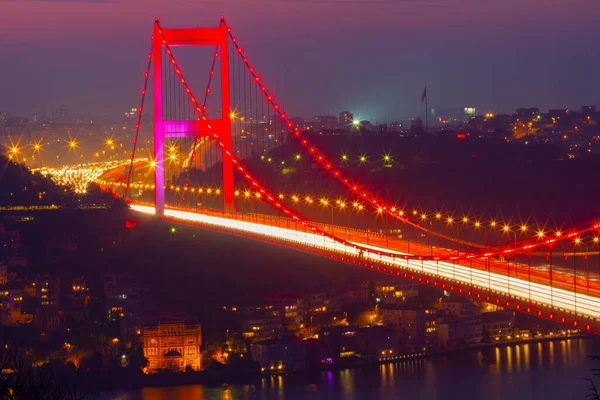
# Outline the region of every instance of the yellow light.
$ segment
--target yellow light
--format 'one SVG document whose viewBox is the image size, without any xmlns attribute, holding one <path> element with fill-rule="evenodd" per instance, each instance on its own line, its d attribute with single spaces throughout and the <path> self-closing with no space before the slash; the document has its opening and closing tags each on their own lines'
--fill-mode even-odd
<svg viewBox="0 0 600 400">
<path fill-rule="evenodd" d="M 540 239 L 544 237 L 545 236 L 543 231 L 541 230 L 537 232 L 538 239 L 539 237 Z"/>
<path fill-rule="evenodd" d="M 359 204 L 356 202 L 354 202 L 353 205 L 354 208 L 358 208 Z"/>
<path fill-rule="evenodd" d="M 339 204 L 340 208 L 344 208 L 346 206 L 344 202 L 342 202 Z"/>
<path fill-rule="evenodd" d="M 491 227 L 495 227 L 496 225 L 496 221 L 491 221 L 490 224 Z"/>
<path fill-rule="evenodd" d="M 77 144 L 76 140 L 71 139 L 68 143 L 69 149 L 75 149 L 77 147 L 78 143 Z"/>
<path fill-rule="evenodd" d="M 361 155 L 359 159 L 361 163 L 365 163 L 367 160 L 366 156 L 362 155 Z"/>
<path fill-rule="evenodd" d="M 594 237 L 593 240 L 594 243 L 598 243 L 600 239 L 599 237 Z"/>
<path fill-rule="evenodd" d="M 478 221 L 475 222 L 475 227 L 478 228 L 481 226 L 480 222 Z"/>
<path fill-rule="evenodd" d="M 42 149 L 41 140 L 39 141 L 34 143 L 33 146 L 34 152 L 38 152 Z"/>
<path fill-rule="evenodd" d="M 348 159 L 348 156 L 345 154 L 342 154 L 341 158 L 344 162 L 345 161 Z"/>
<path fill-rule="evenodd" d="M 436 219 L 439 219 L 437 220 L 441 219 L 442 216 L 441 213 L 436 213 Z"/>
<path fill-rule="evenodd" d="M 576 238 L 575 240 L 575 244 L 579 245 L 581 243 L 581 239 L 580 238 Z"/>
<path fill-rule="evenodd" d="M 426 220 L 427 219 L 427 215 L 423 213 L 421 216 L 422 221 L 423 220 Z"/>
<path fill-rule="evenodd" d="M 329 205 L 328 204 L 328 200 L 324 198 L 320 199 L 320 202 L 325 206 Z"/>
<path fill-rule="evenodd" d="M 239 192 L 237 189 L 234 193 L 235 196 L 239 196 Z M 192 190 L 193 192 L 193 189 Z"/>
<path fill-rule="evenodd" d="M 418 211 L 417 210 L 413 210 L 413 215 L 417 215 L 418 213 Z"/>
<path fill-rule="evenodd" d="M 153 169 L 154 168 L 156 167 L 156 161 L 152 160 L 150 163 L 150 165 Z"/>
<path fill-rule="evenodd" d="M 292 199 L 294 202 L 298 202 L 299 200 L 299 199 L 295 194 L 293 197 L 292 195 Z"/>
<path fill-rule="evenodd" d="M 17 147 L 12 147 L 11 149 L 11 153 L 13 154 L 17 154 L 19 150 L 18 149 Z"/>
<path fill-rule="evenodd" d="M 257 193 L 255 194 L 258 199 L 259 197 L 260 199 L 261 195 L 259 192 L 255 192 Z"/>
<path fill-rule="evenodd" d="M 467 217 L 463 217 L 462 221 L 463 223 L 467 223 L 468 222 L 468 218 Z"/>
<path fill-rule="evenodd" d="M 377 212 L 377 213 L 381 214 L 383 212 L 383 208 L 382 207 L 378 207 Z"/>
<path fill-rule="evenodd" d="M 175 160 L 176 159 L 176 155 L 175 154 L 171 154 L 170 157 L 171 160 Z"/>
<path fill-rule="evenodd" d="M 284 198 L 284 194 L 279 193 L 281 194 L 278 195 L 279 199 L 283 199 Z"/>
<path fill-rule="evenodd" d="M 246 198 L 250 196 L 250 192 L 249 191 L 245 191 L 244 194 L 244 195 Z"/>
<path fill-rule="evenodd" d="M 447 218 L 447 223 L 450 224 L 452 224 L 453 223 L 453 219 L 450 217 Z"/>
<path fill-rule="evenodd" d="M 296 154 L 295 156 L 295 160 L 300 160 L 301 159 L 301 155 L 300 154 Z"/>
<path fill-rule="evenodd" d="M 559 230 L 557 231 L 556 232 L 556 237 L 560 237 L 562 234 L 563 233 Z"/>
<path fill-rule="evenodd" d="M 175 152 L 176 151 L 176 147 L 172 145 L 169 147 L 169 151 L 171 152 Z"/>
<path fill-rule="evenodd" d="M 108 146 L 112 146 L 114 145 L 114 141 L 110 138 L 108 138 L 105 142 L 106 145 Z"/>
<path fill-rule="evenodd" d="M 526 232 L 528 229 L 529 228 L 525 225 L 522 225 L 520 228 L 522 232 Z"/>
<path fill-rule="evenodd" d="M 503 230 L 504 232 L 508 232 L 510 231 L 510 227 L 508 225 L 504 225 Z"/>
<path fill-rule="evenodd" d="M 229 118 L 232 120 L 235 120 L 237 116 L 237 114 L 233 111 L 232 110 L 229 114 Z"/>
</svg>

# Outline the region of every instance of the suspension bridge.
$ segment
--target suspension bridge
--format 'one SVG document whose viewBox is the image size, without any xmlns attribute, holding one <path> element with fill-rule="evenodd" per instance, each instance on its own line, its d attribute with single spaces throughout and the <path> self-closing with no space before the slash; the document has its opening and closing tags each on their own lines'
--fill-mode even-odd
<svg viewBox="0 0 600 400">
<path fill-rule="evenodd" d="M 92 177 L 98 184 L 127 199 L 133 210 L 179 223 L 192 224 L 297 249 L 417 282 L 561 323 L 572 328 L 600 333 L 600 256 L 588 248 L 598 247 L 600 223 L 595 221 L 554 232 L 521 228 L 517 241 L 519 227 L 497 226 L 492 222 L 487 227 L 515 233 L 515 240 L 507 245 L 463 239 L 438 230 L 426 220 L 458 225 L 461 221 L 437 212 L 408 211 L 382 195 L 368 183 L 368 174 L 354 178 L 343 164 L 335 162 L 289 115 L 253 65 L 225 19 L 221 18 L 219 26 L 208 28 L 169 29 L 155 21 L 136 125 L 130 161 Z M 326 176 L 330 185 L 337 187 L 345 197 L 336 201 L 282 193 L 277 189 L 277 178 L 294 171 L 282 159 L 275 169 L 265 170 L 255 160 L 271 160 L 289 142 L 295 142 L 300 150 L 296 160 L 309 163 L 314 172 Z M 375 214 L 428 237 L 426 242 L 333 222 L 334 207 L 351 211 L 365 210 L 364 219 Z M 206 46 L 213 51 L 205 90 L 196 96 L 179 60 L 178 47 Z M 136 154 L 146 97 L 151 89 L 153 98 L 153 152 L 148 160 L 141 161 Z M 298 211 L 299 202 L 318 203 L 332 210 L 332 221 L 318 221 Z M 252 202 L 269 205 L 259 211 L 251 206 Z M 595 270 L 589 261 L 592 256 L 599 259 Z M 477 221 L 472 226 L 478 229 L 484 227 Z M 435 246 L 430 239 L 439 238 Z"/>
</svg>

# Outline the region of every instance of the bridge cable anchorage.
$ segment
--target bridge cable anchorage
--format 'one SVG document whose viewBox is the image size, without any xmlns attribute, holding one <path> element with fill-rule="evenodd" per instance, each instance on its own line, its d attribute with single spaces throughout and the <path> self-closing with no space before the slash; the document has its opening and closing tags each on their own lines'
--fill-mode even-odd
<svg viewBox="0 0 600 400">
<path fill-rule="evenodd" d="M 385 213 L 402 222 L 430 234 L 440 237 L 445 238 L 445 235 L 426 228 L 419 223 L 414 222 L 397 211 L 392 211 L 388 201 L 381 200 L 369 190 L 362 189 L 363 185 L 345 176 L 326 155 L 306 138 L 294 124 L 286 113 L 284 113 L 258 75 L 254 67 L 250 66 L 249 62 L 237 40 L 233 35 L 224 18 L 220 20 L 226 26 L 229 36 L 239 56 L 254 79 L 255 83 L 266 98 L 273 109 L 285 123 L 286 127 L 318 164 L 322 166 L 332 176 L 348 188 L 350 193 L 360 201 L 366 201 L 376 212 Z M 543 246 L 567 239 L 559 237 L 548 241 L 527 241 L 516 247 L 511 244 L 503 249 L 481 253 L 466 252 L 461 255 L 435 258 L 441 260 L 450 260 L 455 261 L 509 255 Z M 577 232 L 573 231 L 569 235 L 575 235 L 599 229 L 599 224 L 594 221 L 590 226 Z M 428 258 L 430 256 L 421 256 Z"/>
<path fill-rule="evenodd" d="M 132 153 L 130 157 L 130 162 L 125 190 L 125 194 L 124 198 L 126 203 L 129 195 L 130 183 L 133 167 L 137 146 L 143 111 L 144 103 L 147 91 L 147 86 L 149 78 L 149 73 L 151 65 L 152 57 L 152 50 L 154 43 L 154 37 L 152 37 L 151 43 L 150 50 L 147 56 L 148 60 L 146 70 L 144 74 L 144 82 L 140 106 L 138 111 L 137 120 L 135 127 L 136 128 L 134 139 L 132 143 L 133 147 Z"/>
<path fill-rule="evenodd" d="M 251 175 L 247 167 L 238 159 L 228 151 L 224 153 L 230 157 L 234 165 L 234 169 L 260 193 L 262 193 L 261 197 L 266 201 L 274 208 L 279 210 L 285 215 L 299 222 L 304 226 L 310 228 L 313 232 L 331 240 L 358 250 L 368 252 L 373 252 L 373 250 L 350 242 L 328 233 L 320 229 L 308 219 L 293 211 L 282 202 L 277 196 L 272 194 L 264 185 L 260 184 L 258 180 Z M 200 118 L 208 123 L 207 127 L 212 133 L 212 135 L 219 147 L 224 148 L 222 140 L 215 129 L 209 123 L 205 114 L 205 110 L 200 107 L 196 97 L 194 97 L 189 86 L 183 77 L 183 73 L 176 60 L 163 34 L 162 41 L 166 48 L 171 64 L 182 78 L 180 82 L 184 85 L 185 91 L 189 94 L 189 98 Z M 377 251 L 378 255 L 394 258 L 401 256 L 407 259 L 414 257 L 409 255 L 400 255 L 395 252 L 387 252 Z M 421 256 L 417 259 L 422 260 L 425 258 Z"/>
</svg>

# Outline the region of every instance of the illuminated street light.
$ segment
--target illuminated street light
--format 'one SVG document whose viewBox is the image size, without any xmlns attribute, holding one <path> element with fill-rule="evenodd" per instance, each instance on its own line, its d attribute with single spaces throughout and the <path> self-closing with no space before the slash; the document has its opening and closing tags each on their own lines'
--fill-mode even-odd
<svg viewBox="0 0 600 400">
<path fill-rule="evenodd" d="M 32 147 L 33 147 L 35 153 L 36 152 L 40 152 L 42 148 L 41 141 L 41 140 L 39 141 L 34 143 Z"/>
<path fill-rule="evenodd" d="M 528 229 L 529 228 L 525 225 L 521 225 L 520 229 L 522 232 L 526 232 Z"/>
</svg>

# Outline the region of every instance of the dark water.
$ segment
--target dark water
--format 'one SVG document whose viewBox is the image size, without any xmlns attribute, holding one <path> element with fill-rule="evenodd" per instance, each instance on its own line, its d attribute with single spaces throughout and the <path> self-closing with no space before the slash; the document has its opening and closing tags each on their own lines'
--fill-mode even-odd
<svg viewBox="0 0 600 400">
<path fill-rule="evenodd" d="M 254 385 L 228 386 L 209 388 L 200 385 L 162 388 L 150 388 L 123 393 L 115 393 L 113 398 L 121 400 L 199 399 L 436 399 L 504 399 L 517 400 L 546 399 L 584 399 L 588 391 L 589 383 L 583 379 L 591 377 L 591 368 L 600 367 L 600 362 L 589 360 L 588 355 L 600 353 L 600 339 L 568 339 L 560 341 L 524 344 L 457 353 L 404 363 L 392 364 L 334 372 L 325 372 L 310 376 L 293 375 L 269 377 Z"/>
</svg>

